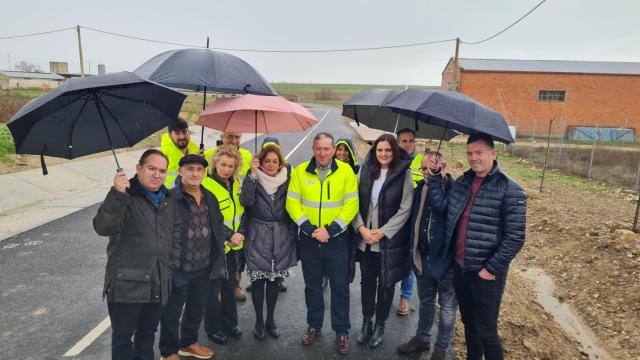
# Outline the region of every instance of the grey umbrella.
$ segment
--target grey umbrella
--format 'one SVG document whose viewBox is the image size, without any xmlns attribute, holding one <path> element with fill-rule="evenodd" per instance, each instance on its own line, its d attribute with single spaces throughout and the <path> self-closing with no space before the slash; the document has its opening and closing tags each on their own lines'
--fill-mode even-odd
<svg viewBox="0 0 640 360">
<path fill-rule="evenodd" d="M 240 58 L 227 53 L 205 49 L 181 49 L 167 51 L 155 56 L 137 68 L 134 72 L 143 78 L 171 87 L 196 91 L 203 91 L 206 99 L 206 91 L 240 94 L 277 95 L 277 93 L 263 76 L 249 64 Z M 201 138 L 201 148 L 203 148 L 203 138 Z"/>
<path fill-rule="evenodd" d="M 388 102 L 400 94 L 403 90 L 395 89 L 370 89 L 358 93 L 342 104 L 343 110 L 342 115 L 357 121 L 358 125 L 363 124 L 369 127 L 381 130 L 396 133 L 398 129 L 409 128 L 415 131 L 418 138 L 449 140 L 459 134 L 455 131 L 450 129 L 446 130 L 442 127 L 420 122 L 414 118 L 393 112 L 390 108 L 383 106 Z"/>
<path fill-rule="evenodd" d="M 16 146 L 16 153 L 41 155 L 43 175 L 47 173 L 43 155 L 71 159 L 111 149 L 118 169 L 120 168 L 114 149 L 132 146 L 149 135 L 176 121 L 180 109 L 184 100 L 185 95 L 164 86 L 145 80 L 130 72 L 122 72 L 105 75 L 70 79 L 55 89 L 29 102 L 15 114 L 8 124 Z"/>
</svg>

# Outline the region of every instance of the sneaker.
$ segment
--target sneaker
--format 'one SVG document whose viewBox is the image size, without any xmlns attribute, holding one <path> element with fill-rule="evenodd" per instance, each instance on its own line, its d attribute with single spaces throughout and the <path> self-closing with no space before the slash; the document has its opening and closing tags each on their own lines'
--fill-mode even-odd
<svg viewBox="0 0 640 360">
<path fill-rule="evenodd" d="M 427 341 L 423 341 L 418 339 L 414 337 L 409 341 L 405 343 L 400 344 L 397 348 L 397 352 L 404 354 L 409 354 L 413 353 L 426 351 L 430 350 L 430 343 Z"/>
<path fill-rule="evenodd" d="M 199 359 L 211 359 L 214 355 L 214 351 L 210 349 L 200 345 L 197 342 L 187 347 L 181 348 L 178 353 L 181 356 L 186 356 L 193 357 Z"/>
<path fill-rule="evenodd" d="M 163 360 L 180 360 L 180 358 L 178 354 L 176 353 L 174 353 L 166 357 L 163 356 L 162 355 L 160 359 Z"/>
<path fill-rule="evenodd" d="M 411 310 L 411 308 L 410 304 L 408 300 L 404 298 L 401 298 L 398 304 L 397 309 L 397 315 L 399 315 L 403 316 L 408 315 Z"/>
</svg>

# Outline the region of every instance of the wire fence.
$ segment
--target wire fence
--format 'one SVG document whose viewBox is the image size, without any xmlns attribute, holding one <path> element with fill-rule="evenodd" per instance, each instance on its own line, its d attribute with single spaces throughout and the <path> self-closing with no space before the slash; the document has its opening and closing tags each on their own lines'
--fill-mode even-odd
<svg viewBox="0 0 640 360">
<path fill-rule="evenodd" d="M 529 134 L 519 134 L 516 142 L 506 147 L 506 151 L 512 155 L 517 156 L 537 167 L 543 168 L 546 159 L 548 170 L 557 170 L 562 172 L 638 192 L 640 185 L 640 144 L 635 143 L 632 135 L 631 141 L 620 141 L 614 136 L 609 136 L 611 128 L 601 129 L 597 126 L 588 128 L 576 137 L 575 127 L 568 126 L 562 119 L 556 119 L 552 122 L 532 121 Z M 626 128 L 626 124 L 620 124 L 620 129 L 613 129 L 617 133 L 627 134 L 634 131 Z M 629 140 L 628 135 L 623 138 Z"/>
</svg>

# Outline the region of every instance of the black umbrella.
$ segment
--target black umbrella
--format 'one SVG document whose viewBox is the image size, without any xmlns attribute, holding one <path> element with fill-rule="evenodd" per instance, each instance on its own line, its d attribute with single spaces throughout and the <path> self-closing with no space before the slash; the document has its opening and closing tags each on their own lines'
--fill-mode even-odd
<svg viewBox="0 0 640 360">
<path fill-rule="evenodd" d="M 360 92 L 342 104 L 343 109 L 342 115 L 355 120 L 358 125 L 363 124 L 371 128 L 396 133 L 398 129 L 409 128 L 415 131 L 418 138 L 449 140 L 459 134 L 456 131 L 442 127 L 420 122 L 412 117 L 393 112 L 390 108 L 383 106 L 387 103 L 400 94 L 403 90 L 395 89 L 371 89 Z"/>
<path fill-rule="evenodd" d="M 276 92 L 257 70 L 240 58 L 226 53 L 207 49 L 181 49 L 164 52 L 152 58 L 133 71 L 142 77 L 169 87 L 199 91 L 204 91 L 203 111 L 205 106 L 207 90 L 224 93 L 268 95 L 277 95 Z M 203 128 L 200 147 L 203 148 L 204 127 Z"/>
<path fill-rule="evenodd" d="M 420 121 L 458 131 L 466 134 L 483 133 L 489 135 L 495 140 L 508 144 L 514 141 L 506 121 L 502 115 L 465 95 L 454 91 L 431 91 L 415 89 L 410 89 L 403 92 L 385 104 L 385 106 L 400 114 L 412 117 Z"/>
<path fill-rule="evenodd" d="M 29 102 L 7 123 L 16 145 L 16 153 L 41 155 L 41 162 L 44 176 L 47 172 L 44 162 L 44 155 L 71 159 L 111 149 L 119 172 L 121 170 L 114 149 L 132 146 L 149 135 L 176 121 L 180 109 L 185 95 L 161 85 L 145 80 L 130 72 L 120 72 L 106 75 L 69 79 L 55 89 Z"/>
</svg>

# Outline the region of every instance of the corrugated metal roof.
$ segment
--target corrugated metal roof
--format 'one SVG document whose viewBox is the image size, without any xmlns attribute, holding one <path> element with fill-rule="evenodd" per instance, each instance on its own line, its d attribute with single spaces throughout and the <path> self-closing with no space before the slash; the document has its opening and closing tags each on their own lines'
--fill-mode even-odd
<svg viewBox="0 0 640 360">
<path fill-rule="evenodd" d="M 564 73 L 605 74 L 640 75 L 640 62 L 607 62 L 585 61 L 538 60 L 519 60 L 497 59 L 476 59 L 460 58 L 458 61 L 461 69 L 472 71 L 520 72 Z"/>
<path fill-rule="evenodd" d="M 0 74 L 2 74 L 11 78 L 22 78 L 41 79 L 60 80 L 64 80 L 65 78 L 57 74 L 51 73 L 40 73 L 20 71 L 12 71 L 0 70 Z"/>
</svg>

